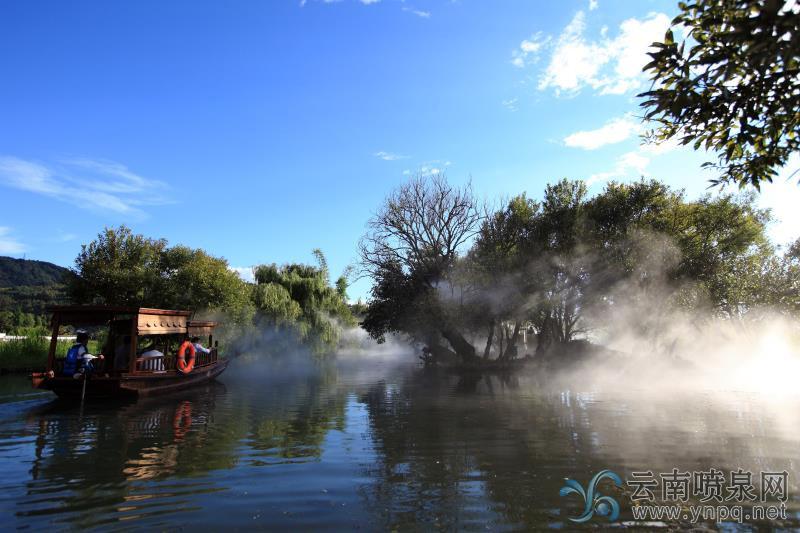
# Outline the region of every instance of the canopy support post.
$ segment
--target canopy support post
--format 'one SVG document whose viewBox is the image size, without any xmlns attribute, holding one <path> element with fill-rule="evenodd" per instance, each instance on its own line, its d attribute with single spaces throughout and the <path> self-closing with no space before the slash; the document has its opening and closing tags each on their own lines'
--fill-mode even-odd
<svg viewBox="0 0 800 533">
<path fill-rule="evenodd" d="M 52 333 L 51 340 L 48 352 L 47 371 L 54 370 L 55 362 L 55 354 L 57 346 L 59 329 L 60 325 L 60 315 L 54 313 L 51 323 L 52 329 Z"/>
<path fill-rule="evenodd" d="M 130 346 L 129 363 L 129 373 L 134 373 L 136 369 L 136 355 L 138 347 L 138 315 L 133 315 L 131 322 L 131 330 L 130 334 L 131 338 Z"/>
</svg>

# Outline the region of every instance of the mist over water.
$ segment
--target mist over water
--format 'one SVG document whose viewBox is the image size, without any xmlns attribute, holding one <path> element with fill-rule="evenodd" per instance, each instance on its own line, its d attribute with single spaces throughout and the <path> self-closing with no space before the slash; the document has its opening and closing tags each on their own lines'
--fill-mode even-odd
<svg viewBox="0 0 800 533">
<path fill-rule="evenodd" d="M 31 395 L 17 377 L 0 377 L 0 458 L 7 467 L 0 484 L 0 521 L 13 527 L 216 528 L 359 528 L 534 529 L 571 526 L 566 517 L 578 514 L 581 503 L 558 495 L 566 477 L 586 482 L 594 472 L 609 468 L 624 477 L 635 470 L 761 470 L 789 471 L 789 527 L 800 527 L 797 491 L 800 401 L 791 396 L 776 402 L 757 392 L 693 390 L 665 378 L 656 388 L 637 381 L 580 382 L 569 372 L 553 376 L 527 371 L 514 375 L 461 374 L 419 368 L 412 353 L 354 353 L 327 360 L 293 354 L 282 357 L 238 357 L 216 384 L 182 394 L 120 406 L 63 407 L 42 394 Z"/>
<path fill-rule="evenodd" d="M 677 277 L 675 271 L 683 256 L 674 239 L 656 232 L 636 230 L 617 245 L 633 258 L 626 267 L 603 258 L 587 244 L 577 243 L 571 253 L 536 256 L 521 266 L 479 283 L 458 280 L 465 276 L 456 272 L 436 285 L 437 302 L 457 320 L 462 319 L 461 329 L 480 357 L 487 342 L 486 325 L 491 317 L 503 326 L 509 339 L 516 322 L 529 331 L 526 339 L 517 341 L 517 356 L 532 359 L 528 372 L 567 387 L 607 391 L 639 390 L 657 394 L 751 392 L 764 395 L 766 399 L 800 395 L 800 325 L 785 309 L 754 303 L 730 288 L 729 301 L 712 301 L 708 287 L 699 281 Z M 552 353 L 538 353 L 536 339 L 543 327 L 539 315 L 557 306 L 572 307 L 576 319 L 572 340 L 592 349 L 582 350 L 580 346 L 555 347 Z M 475 324 L 475 318 L 460 318 L 476 309 L 485 311 L 484 323 Z M 498 334 L 495 329 L 489 359 L 498 358 Z M 550 285 L 531 281 L 549 278 Z M 745 294 L 749 288 L 742 286 L 736 289 Z M 789 295 L 793 287 L 780 288 Z"/>
<path fill-rule="evenodd" d="M 594 473 L 608 468 L 626 479 L 634 472 L 707 471 L 789 472 L 788 519 L 774 524 L 800 528 L 797 450 L 800 445 L 800 396 L 793 385 L 798 373 L 791 324 L 771 316 L 767 327 L 748 329 L 729 321 L 695 320 L 688 314 L 658 315 L 658 330 L 637 330 L 632 321 L 641 311 L 620 306 L 609 317 L 604 335 L 595 330 L 593 340 L 610 348 L 603 353 L 545 372 L 536 361 L 517 373 L 480 373 L 421 368 L 416 348 L 398 337 L 379 345 L 359 328 L 342 330 L 340 349 L 325 357 L 308 349 L 288 332 L 266 328 L 239 338 L 231 365 L 215 384 L 178 394 L 124 405 L 65 406 L 40 393 L 31 393 L 25 379 L 0 376 L 0 461 L 9 467 L 0 482 L 0 523 L 21 527 L 252 529 L 510 529 L 572 528 L 569 518 L 580 513 L 582 502 L 558 495 L 567 477 L 585 484 Z M 625 486 L 611 495 L 625 502 L 631 491 Z M 685 522 L 659 522 L 660 527 L 687 527 Z M 625 506 L 621 520 L 630 525 L 630 510 Z M 721 525 L 706 520 L 699 525 L 716 529 Z"/>
</svg>

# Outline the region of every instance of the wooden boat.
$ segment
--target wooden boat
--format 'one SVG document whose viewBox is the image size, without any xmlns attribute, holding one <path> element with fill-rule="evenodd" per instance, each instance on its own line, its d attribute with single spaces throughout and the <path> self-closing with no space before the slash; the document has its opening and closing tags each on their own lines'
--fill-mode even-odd
<svg viewBox="0 0 800 533">
<path fill-rule="evenodd" d="M 188 388 L 211 381 L 225 370 L 229 360 L 218 357 L 218 344 L 213 344 L 213 332 L 217 322 L 190 320 L 190 311 L 114 306 L 57 306 L 49 309 L 52 313 L 52 332 L 46 372 L 32 374 L 32 387 L 52 391 L 60 397 L 79 400 L 83 397 L 89 399 L 132 398 L 165 394 Z M 101 337 L 105 332 L 105 341 L 100 351 L 105 358 L 94 360 L 95 369 L 88 378 L 63 374 L 64 357 L 57 357 L 59 328 L 67 325 L 96 332 Z M 206 346 L 213 346 L 208 353 L 196 352 L 194 366 L 189 373 L 177 369 L 179 347 L 187 339 L 195 336 L 208 340 Z M 139 348 L 143 343 L 163 354 L 154 356 L 155 351 L 142 355 Z"/>
</svg>

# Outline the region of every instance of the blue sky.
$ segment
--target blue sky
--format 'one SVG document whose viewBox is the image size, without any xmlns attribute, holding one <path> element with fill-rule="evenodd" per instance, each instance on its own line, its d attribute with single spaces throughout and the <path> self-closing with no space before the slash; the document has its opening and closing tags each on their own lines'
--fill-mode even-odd
<svg viewBox="0 0 800 533">
<path fill-rule="evenodd" d="M 636 93 L 647 86 L 640 73 L 648 43 L 659 38 L 676 11 L 676 1 L 577 0 L 560 2 L 439 0 L 244 1 L 238 2 L 72 2 L 27 0 L 0 3 L 0 254 L 40 259 L 70 266 L 81 246 L 107 225 L 127 224 L 136 232 L 207 250 L 242 268 L 265 262 L 312 261 L 311 249 L 321 247 L 335 275 L 356 258 L 356 244 L 368 218 L 389 191 L 415 172 L 445 172 L 452 182 L 471 181 L 478 196 L 491 200 L 525 191 L 538 198 L 546 183 L 564 177 L 588 180 L 595 192 L 609 179 L 631 180 L 643 175 L 659 178 L 697 197 L 714 175 L 699 166 L 710 157 L 681 148 L 640 146 Z M 800 235 L 797 186 L 789 182 L 766 187 L 761 201 L 784 220 L 771 230 L 780 243 Z M 351 288 L 351 297 L 365 296 L 369 286 L 363 279 Z"/>
</svg>

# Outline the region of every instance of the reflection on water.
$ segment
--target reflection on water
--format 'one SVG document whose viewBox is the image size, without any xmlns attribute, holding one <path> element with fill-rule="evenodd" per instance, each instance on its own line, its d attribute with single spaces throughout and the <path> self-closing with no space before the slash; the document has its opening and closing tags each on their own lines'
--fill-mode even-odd
<svg viewBox="0 0 800 533">
<path fill-rule="evenodd" d="M 301 371 L 260 373 L 256 378 L 248 367 L 236 366 L 216 384 L 171 397 L 117 405 L 74 407 L 55 403 L 46 395 L 30 394 L 21 378 L 5 377 L 0 382 L 0 523 L 21 527 L 197 527 L 354 528 L 532 529 L 569 526 L 583 503 L 558 496 L 565 477 L 584 481 L 606 467 L 628 478 L 631 471 L 709 470 L 789 471 L 788 527 L 800 527 L 798 489 L 798 399 L 769 402 L 755 395 L 659 394 L 642 391 L 594 392 L 555 387 L 533 377 L 478 377 L 428 373 L 414 367 L 360 362 Z"/>
</svg>

